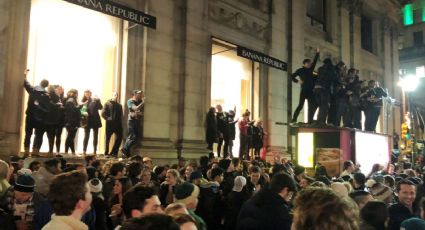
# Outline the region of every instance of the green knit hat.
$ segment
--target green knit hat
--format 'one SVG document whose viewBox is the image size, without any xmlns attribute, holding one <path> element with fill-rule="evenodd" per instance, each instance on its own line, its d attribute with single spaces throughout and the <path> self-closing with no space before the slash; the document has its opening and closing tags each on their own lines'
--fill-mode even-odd
<svg viewBox="0 0 425 230">
<path fill-rule="evenodd" d="M 176 202 L 185 203 L 183 204 L 188 204 L 190 203 L 197 198 L 198 198 L 199 192 L 199 188 L 195 185 L 191 183 L 187 182 L 185 182 L 181 184 L 176 186 L 174 193 L 175 199 Z"/>
</svg>

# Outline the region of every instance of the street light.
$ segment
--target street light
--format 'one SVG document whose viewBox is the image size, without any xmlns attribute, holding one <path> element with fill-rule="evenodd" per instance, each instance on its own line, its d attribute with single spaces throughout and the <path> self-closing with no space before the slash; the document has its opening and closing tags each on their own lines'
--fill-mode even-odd
<svg viewBox="0 0 425 230">
<path fill-rule="evenodd" d="M 405 77 L 401 78 L 398 84 L 402 89 L 403 108 L 403 114 L 404 120 L 403 125 L 405 125 L 410 129 L 410 133 L 414 133 L 414 124 L 409 126 L 410 120 L 415 120 L 411 118 L 410 108 L 410 101 L 409 92 L 415 91 L 419 83 L 419 77 L 415 75 L 406 75 Z M 413 146 L 411 154 L 412 154 L 412 164 L 414 164 L 415 143 L 415 139 L 413 137 Z M 408 139 L 406 136 L 405 140 L 406 148 L 408 144 Z"/>
<path fill-rule="evenodd" d="M 417 87 L 419 83 L 419 78 L 415 75 L 408 75 L 403 78 L 402 77 L 398 83 L 398 84 L 402 89 L 405 92 L 410 92 L 414 91 Z"/>
</svg>

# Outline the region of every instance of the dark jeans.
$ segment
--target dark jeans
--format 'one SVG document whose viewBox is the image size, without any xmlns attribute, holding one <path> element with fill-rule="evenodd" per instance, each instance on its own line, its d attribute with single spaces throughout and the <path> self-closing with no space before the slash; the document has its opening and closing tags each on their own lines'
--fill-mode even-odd
<svg viewBox="0 0 425 230">
<path fill-rule="evenodd" d="M 328 114 L 329 107 L 329 103 L 330 97 L 329 91 L 322 89 L 317 89 L 319 90 L 315 91 L 315 95 L 317 104 L 319 107 L 318 122 L 324 124 L 326 123 L 326 119 Z"/>
<path fill-rule="evenodd" d="M 335 100 L 333 106 L 331 103 L 330 108 L 328 114 L 328 123 L 332 124 L 338 127 L 341 125 L 341 121 L 343 120 L 344 115 L 347 108 L 347 103 L 344 97 L 337 97 Z"/>
<path fill-rule="evenodd" d="M 242 159 L 247 159 L 248 157 L 249 147 L 249 139 L 247 135 L 240 134 L 240 141 L 239 158 Z"/>
<path fill-rule="evenodd" d="M 365 110 L 365 130 L 374 132 L 376 131 L 376 127 L 379 117 L 381 109 L 381 107 L 372 106 L 374 107 L 370 107 Z"/>
<path fill-rule="evenodd" d="M 327 118 L 327 123 L 335 125 L 337 122 L 337 114 L 338 106 L 337 99 L 336 95 L 334 95 L 330 94 L 329 99 L 329 106 Z"/>
<path fill-rule="evenodd" d="M 303 108 L 305 101 L 306 99 L 308 103 L 308 123 L 311 123 L 313 120 L 316 109 L 317 111 L 317 106 L 315 98 L 313 92 L 309 92 L 306 90 L 301 90 L 300 95 L 300 97 L 298 105 L 294 113 L 292 120 L 292 122 L 296 122 L 299 115 L 299 114 Z"/>
<path fill-rule="evenodd" d="M 31 141 L 31 137 L 33 134 L 35 128 L 38 127 L 38 122 L 34 120 L 31 116 L 26 115 L 25 124 L 25 131 L 24 144 L 24 148 L 27 150 L 29 150 L 30 145 Z M 36 146 L 34 141 L 33 146 L 34 149 Z"/>
<path fill-rule="evenodd" d="M 78 127 L 66 127 L 67 133 L 67 135 L 65 143 L 65 153 L 68 153 L 68 150 L 71 149 L 71 151 L 74 155 L 75 151 L 75 148 L 74 141 L 76 134 L 78 130 Z"/>
<path fill-rule="evenodd" d="M 35 134 L 34 138 L 33 149 L 40 150 L 43 142 L 43 137 L 45 132 L 48 132 L 48 126 L 46 125 L 40 125 L 39 127 L 35 128 Z"/>
<path fill-rule="evenodd" d="M 40 150 L 42 145 L 44 133 L 46 133 L 48 138 L 49 149 L 49 153 L 52 153 L 54 148 L 55 140 L 57 137 L 58 133 L 59 132 L 60 132 L 59 137 L 59 141 L 57 138 L 56 142 L 57 152 L 59 152 L 60 142 L 61 141 L 60 136 L 62 132 L 62 126 L 54 125 L 45 125 L 41 128 L 37 128 L 35 132 L 34 147 L 33 148 Z"/>
<path fill-rule="evenodd" d="M 352 106 L 350 105 L 346 107 L 345 113 L 343 118 L 344 126 L 345 127 L 353 128 L 360 129 L 361 129 L 361 111 L 360 107 L 356 106 Z"/>
<path fill-rule="evenodd" d="M 137 141 L 140 137 L 141 132 L 140 121 L 141 120 L 128 120 L 128 136 L 125 143 L 123 148 L 123 152 L 127 155 L 131 154 L 130 153 L 131 148 Z"/>
<path fill-rule="evenodd" d="M 117 156 L 119 148 L 121 144 L 122 140 L 122 127 L 115 127 L 109 124 L 106 124 L 106 132 L 105 151 L 105 155 L 111 154 L 112 155 Z M 109 152 L 109 146 L 110 140 L 113 134 L 115 134 L 115 139 L 113 147 L 111 152 Z"/>
<path fill-rule="evenodd" d="M 93 142 L 94 152 L 95 154 L 97 150 L 98 140 L 98 128 L 94 128 L 86 127 L 84 128 L 84 132 L 83 149 L 84 153 L 86 152 L 90 135 L 90 131 L 93 130 Z"/>
<path fill-rule="evenodd" d="M 55 133 L 55 138 L 56 152 L 59 153 L 60 151 L 61 141 L 61 137 L 63 130 L 64 127 L 62 125 L 58 125 L 56 128 Z"/>
<path fill-rule="evenodd" d="M 224 141 L 223 154 L 223 158 L 227 158 L 228 157 L 230 152 L 231 152 L 232 144 L 232 140 L 227 138 L 225 138 Z"/>
<path fill-rule="evenodd" d="M 218 138 L 217 152 L 217 156 L 219 157 L 221 156 L 221 152 L 223 144 L 224 139 L 222 138 Z M 223 155 L 227 154 L 223 152 Z M 226 151 L 225 149 L 224 151 Z"/>
</svg>

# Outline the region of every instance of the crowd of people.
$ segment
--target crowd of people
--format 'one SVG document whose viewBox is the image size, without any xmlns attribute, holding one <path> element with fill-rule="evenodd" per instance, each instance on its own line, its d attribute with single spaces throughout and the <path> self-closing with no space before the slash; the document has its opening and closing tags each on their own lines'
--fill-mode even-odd
<svg viewBox="0 0 425 230">
<path fill-rule="evenodd" d="M 388 96 L 387 90 L 382 89 L 375 80 L 368 81 L 367 85 L 363 85 L 366 81 L 361 81 L 359 75 L 359 70 L 353 68 L 347 69 L 346 65 L 342 61 L 334 65 L 331 59 L 327 58 L 323 60 L 323 64 L 315 73 L 315 69 L 319 56 L 319 49 L 317 49 L 314 60 L 308 59 L 303 60 L 303 66 L 292 74 L 292 80 L 301 85 L 299 102 L 292 119 L 292 123 L 296 123 L 299 115 L 304 106 L 305 100 L 308 102 L 308 124 L 319 125 L 319 126 L 328 125 L 336 127 L 342 126 L 349 128 L 362 129 L 361 116 L 363 110 L 365 117 L 364 129 L 367 131 L 375 132 L 381 109 L 383 104 L 382 99 Z M 314 120 L 314 116 L 318 108 L 318 112 L 317 121 Z"/>
<path fill-rule="evenodd" d="M 62 229 L 84 230 L 91 229 L 95 230 L 178 229 L 186 230 L 269 229 L 297 230 L 308 229 L 335 230 L 425 229 L 425 186 L 421 169 L 413 169 L 409 163 L 384 166 L 376 164 L 370 173 L 364 174 L 357 165 L 350 161 L 344 162 L 342 174 L 331 178 L 323 165 L 318 164 L 313 172 L 291 162 L 277 157 L 270 163 L 256 160 L 224 159 L 216 158 L 212 153 L 208 156 L 203 156 L 197 161 L 187 161 L 183 158 L 179 158 L 178 163 L 171 165 L 156 165 L 151 158 L 136 155 L 124 161 L 113 159 L 104 162 L 91 155 L 85 156 L 85 164 L 67 163 L 65 159 L 59 156 L 49 159 L 44 162 L 33 161 L 25 168 L 21 157 L 12 156 L 8 162 L 0 161 L 0 229 L 20 230 L 33 229 L 53 230 Z"/>
<path fill-rule="evenodd" d="M 242 114 L 242 119 L 236 118 L 235 120 L 235 115 L 236 107 L 228 112 L 224 112 L 221 105 L 219 104 L 215 107 L 210 107 L 206 117 L 206 141 L 208 145 L 207 148 L 212 151 L 214 143 L 217 143 L 217 153 L 218 157 L 223 156 L 223 158 L 234 157 L 233 152 L 233 145 L 236 135 L 236 124 L 239 132 L 239 152 L 237 156 L 241 159 L 256 159 L 260 158 L 260 152 L 265 151 L 264 146 L 265 135 L 267 134 L 264 130 L 262 120 L 258 119 L 254 121 L 250 120 L 251 111 L 247 110 Z"/>
<path fill-rule="evenodd" d="M 89 90 L 85 90 L 82 98 L 78 103 L 78 90 L 74 89 L 69 89 L 65 96 L 63 87 L 59 85 L 49 85 L 49 81 L 44 79 L 36 86 L 32 86 L 26 79 L 29 70 L 25 70 L 25 76 L 24 87 L 29 95 L 27 105 L 25 123 L 25 129 L 24 146 L 25 156 L 28 156 L 30 152 L 31 138 L 34 135 L 31 154 L 38 155 L 43 143 L 43 137 L 46 132 L 48 139 L 48 156 L 52 158 L 54 150 L 54 146 L 56 146 L 56 153 L 61 153 L 61 138 L 64 127 L 67 132 L 64 150 L 65 154 L 71 151 L 72 155 L 76 155 L 75 144 L 76 135 L 79 128 L 84 129 L 83 151 L 83 155 L 86 155 L 90 134 L 92 131 L 93 143 L 93 154 L 96 154 L 98 146 L 98 137 L 99 130 L 102 126 L 101 117 L 105 120 L 106 127 L 105 156 L 117 156 L 123 137 L 123 108 L 119 101 L 119 95 L 115 92 L 112 93 L 112 97 L 103 105 L 97 96 L 92 97 L 92 92 Z M 145 97 L 143 91 L 139 90 L 134 90 L 131 98 L 127 101 L 128 115 L 128 135 L 125 143 L 121 151 L 124 157 L 128 157 L 131 153 L 131 149 L 142 135 L 141 121 L 143 117 Z M 115 135 L 114 141 L 112 149 L 109 147 L 112 135 Z"/>
</svg>

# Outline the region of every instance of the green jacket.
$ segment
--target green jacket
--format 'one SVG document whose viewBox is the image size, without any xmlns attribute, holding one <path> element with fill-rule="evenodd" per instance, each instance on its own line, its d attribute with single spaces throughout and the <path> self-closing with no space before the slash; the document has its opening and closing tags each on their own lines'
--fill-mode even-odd
<svg viewBox="0 0 425 230">
<path fill-rule="evenodd" d="M 190 216 L 195 220 L 197 224 L 198 230 L 207 230 L 207 226 L 203 219 L 199 216 L 195 214 L 192 210 L 188 210 Z"/>
</svg>

